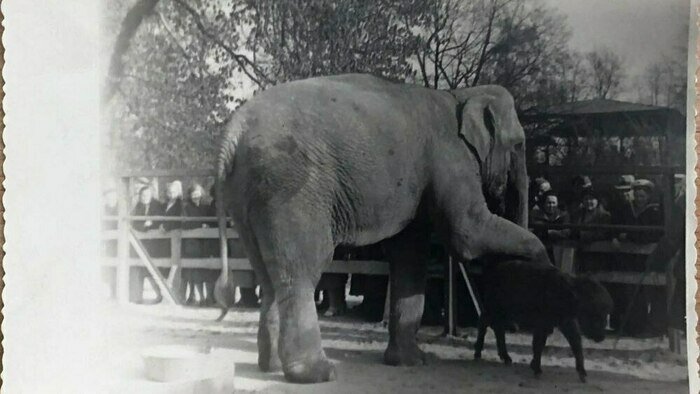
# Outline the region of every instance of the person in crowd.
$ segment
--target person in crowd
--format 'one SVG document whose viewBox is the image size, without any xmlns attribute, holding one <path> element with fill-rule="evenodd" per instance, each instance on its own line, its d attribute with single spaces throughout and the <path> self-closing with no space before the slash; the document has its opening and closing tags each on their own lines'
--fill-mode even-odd
<svg viewBox="0 0 700 394">
<path fill-rule="evenodd" d="M 136 303 L 143 303 L 143 280 L 147 279 L 156 293 L 156 297 L 151 303 L 158 303 L 163 299 L 160 290 L 155 281 L 150 275 L 145 267 L 141 266 L 134 266 L 130 268 L 130 288 L 129 301 Z M 159 216 L 163 214 L 164 207 L 158 200 L 153 198 L 153 190 L 151 186 L 147 185 L 140 188 L 138 194 L 139 199 L 131 213 L 132 216 Z M 167 250 L 167 245 L 160 240 L 155 239 L 151 240 L 141 240 L 144 247 L 151 257 L 165 257 Z M 158 222 L 150 219 L 132 220 L 131 225 L 133 229 L 139 232 L 146 232 L 155 230 L 160 226 Z M 138 256 L 132 248 L 131 255 L 133 257 Z"/>
<path fill-rule="evenodd" d="M 654 336 L 663 334 L 666 324 L 666 304 L 665 289 L 657 286 L 645 286 L 639 300 L 641 305 L 634 308 L 629 322 L 638 330 L 643 327 L 642 335 Z M 650 180 L 638 179 L 633 184 L 634 199 L 633 204 L 633 225 L 644 226 L 663 226 L 663 216 L 659 204 L 653 201 L 655 186 Z M 626 240 L 635 243 L 650 243 L 657 242 L 663 235 L 663 230 L 651 230 L 643 232 L 631 232 L 626 235 Z M 657 270 L 663 273 L 663 268 Z"/>
<path fill-rule="evenodd" d="M 559 208 L 559 198 L 557 194 L 551 190 L 543 194 L 542 199 L 542 208 L 535 206 L 531 214 L 531 219 L 534 224 L 568 224 L 570 220 L 569 214 Z M 546 247 L 551 261 L 554 262 L 552 243 L 569 237 L 570 230 L 566 229 L 535 228 L 534 233 L 543 243 Z"/>
<path fill-rule="evenodd" d="M 659 204 L 653 201 L 655 186 L 653 182 L 645 179 L 638 179 L 633 184 L 632 224 L 640 226 L 663 226 L 663 215 Z M 624 237 L 629 241 L 639 243 L 647 243 L 656 242 L 662 236 L 663 232 L 658 230 L 643 232 L 631 232 Z"/>
<path fill-rule="evenodd" d="M 623 313 L 627 311 L 628 304 L 632 303 L 624 330 L 628 335 L 657 335 L 662 331 L 661 327 L 665 326 L 665 297 L 663 289 L 652 286 L 645 286 L 636 299 L 632 299 L 634 292 L 634 286 L 624 286 L 620 294 L 620 299 L 615 301 L 618 306 L 613 316 L 615 325 L 619 324 Z M 632 182 L 631 189 L 633 195 L 629 214 L 621 217 L 623 221 L 618 224 L 641 226 L 659 226 L 663 224 L 663 219 L 659 204 L 653 202 L 653 198 L 655 186 L 649 179 L 637 179 Z M 658 241 L 664 231 L 657 230 L 648 230 L 644 231 L 630 231 L 620 233 L 614 241 L 617 245 L 620 241 L 646 244 Z M 644 257 L 631 255 L 618 258 L 618 264 L 623 264 L 630 269 L 640 271 L 645 270 Z"/>
<path fill-rule="evenodd" d="M 205 290 L 205 280 L 208 269 L 187 268 L 183 268 L 182 272 L 183 286 L 183 292 L 188 294 L 186 304 L 191 305 L 197 303 L 201 306 L 215 304 L 211 288 Z M 195 183 L 188 189 L 187 198 L 183 208 L 184 216 L 191 217 L 199 217 L 208 216 L 209 212 L 209 206 L 203 203 L 204 188 L 199 184 Z M 204 243 L 205 239 L 191 239 L 189 238 L 182 241 L 182 256 L 186 258 L 200 258 L 205 257 L 205 247 Z M 188 230 L 209 227 L 209 223 L 198 221 L 183 222 L 183 228 Z"/>
<path fill-rule="evenodd" d="M 583 175 L 578 175 L 572 179 L 572 187 L 571 189 L 572 193 L 568 203 L 567 211 L 573 216 L 574 213 L 582 210 L 583 206 L 583 194 L 593 189 L 593 185 L 590 177 Z"/>
<path fill-rule="evenodd" d="M 182 183 L 176 180 L 168 184 L 167 185 L 166 193 L 167 201 L 164 207 L 164 216 L 177 217 L 183 216 L 183 204 L 182 197 L 183 199 Z M 159 226 L 162 231 L 169 231 L 182 228 L 182 221 L 162 221 Z"/>
<path fill-rule="evenodd" d="M 531 205 L 532 209 L 543 209 L 544 199 L 544 195 L 552 190 L 551 183 L 543 177 L 539 177 L 534 180 L 534 190 L 535 192 L 532 198 Z"/>
<path fill-rule="evenodd" d="M 636 178 L 632 175 L 622 175 L 620 178 L 618 183 L 614 186 L 614 190 L 609 205 L 609 209 L 611 216 L 611 223 L 617 225 L 628 224 L 632 222 L 633 215 L 632 211 L 633 209 L 632 205 L 634 200 L 634 195 L 632 189 L 632 185 Z"/>
<path fill-rule="evenodd" d="M 577 224 L 593 225 L 597 224 L 604 225 L 609 225 L 611 221 L 611 216 L 600 203 L 597 195 L 590 187 L 583 190 L 581 194 L 581 204 L 578 210 L 574 211 L 572 223 Z M 579 230 L 572 233 L 574 238 L 584 242 L 590 242 L 599 240 L 603 240 L 609 237 L 609 231 L 603 230 Z"/>
</svg>

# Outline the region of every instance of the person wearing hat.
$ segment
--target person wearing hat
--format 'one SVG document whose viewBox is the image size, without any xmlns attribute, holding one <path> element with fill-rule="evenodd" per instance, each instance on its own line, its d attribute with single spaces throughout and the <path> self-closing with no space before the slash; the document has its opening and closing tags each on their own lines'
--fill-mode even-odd
<svg viewBox="0 0 700 394">
<path fill-rule="evenodd" d="M 622 175 L 619 179 L 618 183 L 614 186 L 614 191 L 609 205 L 611 217 L 611 223 L 617 225 L 631 224 L 633 220 L 632 203 L 634 199 L 632 185 L 634 183 L 635 179 L 633 175 Z"/>
<path fill-rule="evenodd" d="M 652 201 L 652 197 L 654 192 L 655 187 L 654 183 L 646 179 L 636 179 L 632 185 L 633 192 L 632 215 L 632 224 L 640 226 L 659 226 L 663 225 L 663 216 L 659 204 Z M 647 243 L 656 242 L 662 235 L 662 231 L 650 231 L 646 232 L 631 232 L 627 234 L 626 239 L 633 242 L 642 243 Z"/>
<path fill-rule="evenodd" d="M 557 194 L 550 190 L 542 195 L 542 208 L 536 206 L 531 213 L 532 222 L 536 224 L 568 224 L 570 220 L 568 213 L 559 208 L 559 199 Z M 555 261 L 552 246 L 552 242 L 568 238 L 570 230 L 566 229 L 561 229 L 535 228 L 533 232 L 545 246 L 550 257 L 551 261 Z"/>
<path fill-rule="evenodd" d="M 582 210 L 583 208 L 582 204 L 583 202 L 582 198 L 584 193 L 587 191 L 592 190 L 593 186 L 590 177 L 583 175 L 578 175 L 572 179 L 572 193 L 570 198 L 568 202 L 568 211 L 572 214 L 572 218 L 575 213 Z"/>
<path fill-rule="evenodd" d="M 573 219 L 573 223 L 578 224 L 592 225 L 599 224 L 605 225 L 610 224 L 611 218 L 610 213 L 599 204 L 599 199 L 597 195 L 590 186 L 582 190 L 581 199 L 581 205 L 579 209 L 574 212 Z M 585 242 L 589 242 L 606 239 L 609 235 L 609 231 L 593 230 L 582 230 L 574 232 L 574 237 Z"/>
<path fill-rule="evenodd" d="M 655 336 L 662 334 L 666 324 L 665 311 L 665 289 L 646 285 L 641 293 L 633 303 L 625 330 L 629 333 L 635 335 Z M 632 220 L 630 224 L 640 226 L 663 226 L 663 216 L 659 204 L 651 201 L 656 187 L 652 181 L 645 179 L 636 179 L 632 184 L 632 188 L 634 197 L 632 205 Z M 652 230 L 641 232 L 636 231 L 621 235 L 620 239 L 636 243 L 650 243 L 657 242 L 663 234 L 663 230 Z M 628 286 L 625 307 L 631 298 L 634 289 Z M 640 270 L 644 269 L 644 259 L 638 258 L 636 265 Z"/>
</svg>

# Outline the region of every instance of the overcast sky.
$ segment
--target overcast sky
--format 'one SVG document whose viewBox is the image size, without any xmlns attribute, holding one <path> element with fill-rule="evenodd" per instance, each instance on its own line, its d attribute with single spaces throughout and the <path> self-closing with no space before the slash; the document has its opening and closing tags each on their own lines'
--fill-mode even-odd
<svg viewBox="0 0 700 394">
<path fill-rule="evenodd" d="M 687 48 L 689 13 L 689 0 L 542 0 L 546 3 L 556 8 L 566 16 L 573 33 L 571 44 L 573 48 L 584 52 L 592 50 L 597 46 L 607 46 L 621 54 L 625 60 L 629 75 L 640 75 L 648 63 L 655 61 L 665 54 L 678 56 L 678 51 L 674 51 L 673 47 Z"/>
</svg>

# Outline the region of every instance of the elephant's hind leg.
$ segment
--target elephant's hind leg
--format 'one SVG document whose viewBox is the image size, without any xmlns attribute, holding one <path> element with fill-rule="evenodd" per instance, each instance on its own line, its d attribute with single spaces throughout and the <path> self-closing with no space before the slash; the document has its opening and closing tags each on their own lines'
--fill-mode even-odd
<svg viewBox="0 0 700 394">
<path fill-rule="evenodd" d="M 277 304 L 275 301 L 275 294 L 270 277 L 263 262 L 259 247 L 254 237 L 249 230 L 243 229 L 240 235 L 245 245 L 248 258 L 255 272 L 256 278 L 261 287 L 261 300 L 259 326 L 257 335 L 258 355 L 258 365 L 261 371 L 266 372 L 272 372 L 281 370 L 281 363 L 278 351 L 279 327 L 279 314 Z"/>
<path fill-rule="evenodd" d="M 332 257 L 334 247 L 332 243 L 329 226 L 323 226 L 323 220 L 313 221 L 313 214 L 305 213 L 295 207 L 280 207 L 273 220 L 263 220 L 258 222 L 255 231 L 263 258 L 274 292 L 280 320 L 279 353 L 285 378 L 290 382 L 303 383 L 314 383 L 335 380 L 335 367 L 327 358 L 321 346 L 321 338 L 314 296 L 314 291 L 322 270 Z"/>
<path fill-rule="evenodd" d="M 412 224 L 398 235 L 386 242 L 387 252 L 390 265 L 390 304 L 389 343 L 384 355 L 385 364 L 408 366 L 421 365 L 425 363 L 425 354 L 419 347 L 416 340 L 416 335 L 419 328 L 424 308 L 426 276 L 429 257 L 429 236 L 426 231 Z"/>
</svg>

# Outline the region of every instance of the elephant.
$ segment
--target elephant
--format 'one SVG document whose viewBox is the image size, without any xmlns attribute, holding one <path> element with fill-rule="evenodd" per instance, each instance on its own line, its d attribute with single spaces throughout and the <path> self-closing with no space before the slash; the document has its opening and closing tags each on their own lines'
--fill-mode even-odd
<svg viewBox="0 0 700 394">
<path fill-rule="evenodd" d="M 542 243 L 526 229 L 528 186 L 525 158 L 525 136 L 516 114 L 513 98 L 506 89 L 493 85 L 445 91 L 434 90 L 363 74 L 349 74 L 292 81 L 262 91 L 240 107 L 226 124 L 217 158 L 216 172 L 220 219 L 231 213 L 263 291 L 258 336 L 258 367 L 264 371 L 282 370 L 289 382 L 314 383 L 335 380 L 335 369 L 323 351 L 313 291 L 336 246 L 363 246 L 384 240 L 390 267 L 390 307 L 389 340 L 384 356 L 385 364 L 410 366 L 425 364 L 425 356 L 415 340 L 423 309 L 430 236 L 434 230 L 454 258 L 465 261 L 484 256 L 501 255 L 522 258 L 534 264 L 551 264 Z M 496 214 L 510 212 L 510 220 Z M 217 285 L 225 289 L 225 277 Z"/>
</svg>

